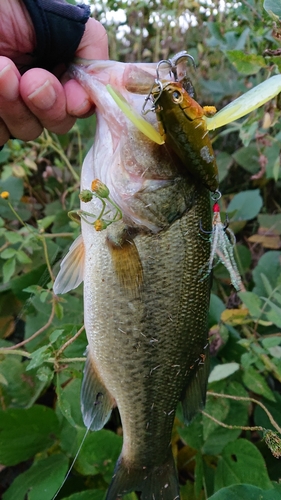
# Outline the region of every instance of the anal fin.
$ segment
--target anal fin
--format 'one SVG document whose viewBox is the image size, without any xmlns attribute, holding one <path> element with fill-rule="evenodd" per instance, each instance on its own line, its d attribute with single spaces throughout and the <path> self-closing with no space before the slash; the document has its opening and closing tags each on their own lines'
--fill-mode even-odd
<svg viewBox="0 0 281 500">
<path fill-rule="evenodd" d="M 71 246 L 67 254 L 62 261 L 60 265 L 60 270 L 56 278 L 53 288 L 55 294 L 61 294 L 66 293 L 71 290 L 76 288 L 80 285 L 83 280 L 84 276 L 84 245 L 82 235 L 79 235 L 75 240 Z"/>
<path fill-rule="evenodd" d="M 184 392 L 181 400 L 183 412 L 184 420 L 185 424 L 189 424 L 199 411 L 203 409 L 205 405 L 206 398 L 206 394 L 209 372 L 209 345 L 204 349 L 204 353 L 201 354 L 199 358 L 199 362 L 195 373 L 193 378 L 186 388 Z"/>
<path fill-rule="evenodd" d="M 81 394 L 81 405 L 83 420 L 86 427 L 92 430 L 98 430 L 102 429 L 110 417 L 112 409 L 115 405 L 115 401 L 105 386 L 96 369 L 93 358 L 91 356 L 88 348 L 87 358 L 84 371 Z"/>
</svg>

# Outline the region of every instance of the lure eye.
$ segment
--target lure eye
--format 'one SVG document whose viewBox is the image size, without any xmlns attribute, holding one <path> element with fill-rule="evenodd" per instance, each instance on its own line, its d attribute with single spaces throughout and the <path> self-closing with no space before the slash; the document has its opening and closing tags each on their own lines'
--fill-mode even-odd
<svg viewBox="0 0 281 500">
<path fill-rule="evenodd" d="M 178 91 L 174 91 L 172 94 L 172 98 L 173 102 L 177 104 L 181 103 L 183 99 L 182 94 Z"/>
</svg>

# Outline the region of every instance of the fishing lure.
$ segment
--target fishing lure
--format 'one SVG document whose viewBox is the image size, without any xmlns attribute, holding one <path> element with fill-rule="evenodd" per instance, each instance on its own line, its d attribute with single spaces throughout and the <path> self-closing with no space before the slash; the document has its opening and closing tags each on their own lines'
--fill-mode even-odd
<svg viewBox="0 0 281 500">
<path fill-rule="evenodd" d="M 216 191 L 218 187 L 218 169 L 213 149 L 204 118 L 206 111 L 188 93 L 182 86 L 180 82 L 172 82 L 164 83 L 157 81 L 151 92 L 151 96 L 154 102 L 153 109 L 157 116 L 160 134 L 164 137 L 165 141 L 179 157 L 182 161 L 187 171 L 212 192 Z"/>
<path fill-rule="evenodd" d="M 220 207 L 218 201 L 221 197 L 221 193 L 217 191 L 213 194 L 212 198 L 214 202 L 213 207 L 213 215 L 212 228 L 211 232 L 206 231 L 200 226 L 200 230 L 204 233 L 210 234 L 211 250 L 208 264 L 207 275 L 211 273 L 216 258 L 225 266 L 229 273 L 232 284 L 237 291 L 242 291 L 244 288 L 234 255 L 234 248 L 236 243 L 236 239 L 234 233 L 228 226 L 228 220 L 224 223 L 222 223 L 220 213 Z"/>
</svg>

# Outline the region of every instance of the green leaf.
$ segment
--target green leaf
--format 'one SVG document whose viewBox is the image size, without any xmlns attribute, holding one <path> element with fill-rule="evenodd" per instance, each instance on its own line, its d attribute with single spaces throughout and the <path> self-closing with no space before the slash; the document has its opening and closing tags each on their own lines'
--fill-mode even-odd
<svg viewBox="0 0 281 500">
<path fill-rule="evenodd" d="M 8 382 L 4 375 L 1 373 L 0 374 L 0 384 L 7 386 L 8 384 Z"/>
<path fill-rule="evenodd" d="M 4 283 L 8 283 L 10 280 L 15 271 L 16 263 L 16 262 L 15 258 L 10 258 L 4 263 L 3 268 L 3 281 Z"/>
<path fill-rule="evenodd" d="M 278 346 L 281 344 L 281 337 L 266 337 L 268 338 L 263 338 L 261 342 L 264 347 L 268 349 L 273 347 Z"/>
<path fill-rule="evenodd" d="M 23 240 L 23 236 L 20 234 L 15 232 L 7 231 L 5 233 L 5 237 L 8 242 L 12 244 L 21 243 Z"/>
<path fill-rule="evenodd" d="M 249 269 L 251 265 L 252 256 L 250 250 L 245 246 L 241 244 L 237 244 L 234 251 L 235 253 L 235 258 L 237 263 L 238 269 L 241 275 L 244 276 Z"/>
<path fill-rule="evenodd" d="M 53 444 L 59 432 L 59 427 L 57 418 L 54 411 L 47 407 L 36 405 L 28 409 L 9 409 L 5 411 L 0 411 L 0 463 L 7 466 L 17 464 L 30 458 L 39 452 L 47 449 Z"/>
<path fill-rule="evenodd" d="M 209 397 L 206 404 L 205 408 L 205 412 L 219 421 L 224 421 L 229 413 L 230 405 L 230 400 L 225 398 L 224 400 L 223 398 L 219 399 L 214 397 Z M 204 415 L 203 415 L 202 419 L 203 431 L 203 435 L 205 442 L 209 436 L 215 431 L 218 426 L 218 424 L 211 419 Z"/>
<path fill-rule="evenodd" d="M 62 388 L 59 381 L 59 377 L 57 377 L 57 385 L 56 387 L 58 399 L 58 407 L 61 412 L 71 425 L 75 427 L 80 427 L 85 428 L 82 417 L 81 410 L 80 398 L 81 386 L 81 379 L 73 378 L 66 386 Z"/>
<path fill-rule="evenodd" d="M 203 487 L 204 481 L 204 469 L 202 453 L 198 452 L 195 457 L 195 478 L 194 491 L 197 498 L 200 494 Z"/>
<path fill-rule="evenodd" d="M 269 229 L 273 230 L 274 232 L 275 233 L 280 235 L 281 233 L 281 214 L 259 214 L 258 217 L 259 226 Z"/>
<path fill-rule="evenodd" d="M 270 321 L 280 328 L 281 326 L 281 308 L 279 307 L 270 300 L 267 299 L 266 301 L 267 305 L 271 307 L 270 311 L 266 311 L 266 316 L 268 319 Z"/>
<path fill-rule="evenodd" d="M 266 63 L 263 57 L 255 54 L 247 54 L 243 51 L 237 50 L 227 50 L 226 54 L 230 62 L 234 65 L 238 72 L 244 75 L 251 75 L 255 74 L 262 68 L 266 68 Z"/>
<path fill-rule="evenodd" d="M 238 295 L 242 301 L 249 311 L 250 314 L 252 318 L 256 319 L 260 317 L 261 315 L 262 302 L 259 296 L 252 292 L 239 292 Z"/>
<path fill-rule="evenodd" d="M 0 377 L 3 376 L 7 383 L 1 390 L 2 405 L 6 407 L 26 408 L 31 406 L 41 393 L 45 387 L 48 380 L 43 382 L 38 380 L 36 371 L 26 373 L 26 366 L 28 362 L 22 362 L 20 358 L 12 355 L 7 355 L 5 358 L 0 360 Z"/>
<path fill-rule="evenodd" d="M 262 399 L 261 401 L 266 407 L 279 426 L 281 426 L 281 395 L 276 392 L 274 394 L 276 402 L 269 402 Z M 261 426 L 267 429 L 274 431 L 276 430 L 269 420 L 269 418 L 263 409 L 258 405 L 256 405 L 254 416 L 255 425 Z"/>
<path fill-rule="evenodd" d="M 105 430 L 100 430 L 102 431 L 92 433 L 88 435 L 78 456 L 75 468 L 80 474 L 89 475 L 102 474 L 105 480 L 109 482 L 112 476 L 115 464 L 121 451 L 122 443 L 122 438 L 111 431 Z"/>
<path fill-rule="evenodd" d="M 267 277 L 264 273 L 260 273 L 262 274 L 260 276 L 263 283 L 265 289 L 267 293 L 265 294 L 268 296 L 272 295 L 273 289 L 270 282 Z"/>
<path fill-rule="evenodd" d="M 211 372 L 208 381 L 210 383 L 224 379 L 228 377 L 234 373 L 238 370 L 239 370 L 239 364 L 235 362 L 230 362 L 232 363 L 227 363 L 219 365 L 216 365 L 212 371 Z"/>
<path fill-rule="evenodd" d="M 258 358 L 252 351 L 244 353 L 241 357 L 241 364 L 244 370 L 247 371 L 250 366 L 258 361 Z"/>
<path fill-rule="evenodd" d="M 16 258 L 18 261 L 19 262 L 23 264 L 28 264 L 32 262 L 32 260 L 27 255 L 24 251 L 20 250 L 19 249 L 16 253 Z"/>
<path fill-rule="evenodd" d="M 272 171 L 273 177 L 276 183 L 278 181 L 280 170 L 280 157 L 276 158 L 275 162 L 274 162 Z"/>
<path fill-rule="evenodd" d="M 3 494 L 3 500 L 24 500 L 28 497 L 28 500 L 51 500 L 61 485 L 67 472 L 68 466 L 68 458 L 60 453 L 56 455 L 52 455 L 35 463 L 25 472 L 17 477 L 13 482 L 9 489 Z"/>
<path fill-rule="evenodd" d="M 211 294 L 210 300 L 209 313 L 209 323 L 210 327 L 220 322 L 221 314 L 225 309 L 225 306 L 221 299 L 216 295 L 215 294 Z"/>
<path fill-rule="evenodd" d="M 220 183 L 221 182 L 227 177 L 230 168 L 232 164 L 233 163 L 232 158 L 228 153 L 224 152 L 219 152 L 216 156 L 216 160 L 218 167 Z"/>
<path fill-rule="evenodd" d="M 44 230 L 48 228 L 54 221 L 56 216 L 55 215 L 51 215 L 49 216 L 42 218 L 44 219 L 37 220 L 38 227 L 41 231 L 42 229 Z"/>
<path fill-rule="evenodd" d="M 51 343 L 53 343 L 64 333 L 64 329 L 57 329 L 55 330 L 50 334 L 49 339 Z"/>
<path fill-rule="evenodd" d="M 3 250 L 0 255 L 2 259 L 9 259 L 13 257 L 17 254 L 17 250 L 13 248 L 10 247 Z"/>
<path fill-rule="evenodd" d="M 228 213 L 235 212 L 234 216 L 230 219 L 233 221 L 250 220 L 257 216 L 262 206 L 263 202 L 258 189 L 254 190 L 250 190 L 241 192 L 235 195 L 232 199 L 228 207 Z"/>
<path fill-rule="evenodd" d="M 62 498 L 64 499 L 62 500 L 104 500 L 105 492 L 100 490 L 85 490 L 87 491 L 82 491 L 78 493 L 75 493 L 70 496 Z"/>
<path fill-rule="evenodd" d="M 276 347 L 272 347 L 268 348 L 268 350 L 272 357 L 274 357 L 278 359 L 281 359 L 281 347 L 279 346 L 274 346 Z"/>
<path fill-rule="evenodd" d="M 247 147 L 243 147 L 239 149 L 232 155 L 236 162 L 243 168 L 252 174 L 258 173 L 260 169 L 259 158 L 259 153 L 256 144 L 251 144 Z"/>
<path fill-rule="evenodd" d="M 263 8 L 264 6 L 264 8 L 271 17 L 276 21 L 280 21 L 281 17 L 281 4 L 280 0 L 264 0 Z"/>
<path fill-rule="evenodd" d="M 23 180 L 19 178 L 12 177 L 8 177 L 5 181 L 0 181 L 0 192 L 4 191 L 8 191 L 9 193 L 9 201 L 11 202 L 12 206 L 14 202 L 18 201 L 22 198 L 23 194 Z M 13 216 L 13 220 L 15 216 L 12 213 L 8 207 L 9 213 Z M 1 204 L 6 205 L 7 205 L 4 200 L 1 200 Z M 3 215 L 4 218 L 7 215 Z"/>
<path fill-rule="evenodd" d="M 274 490 L 267 490 L 265 491 L 255 486 L 250 485 L 246 484 L 242 484 L 223 488 L 221 489 L 209 498 L 209 500 L 281 500 L 281 494 Z"/>
<path fill-rule="evenodd" d="M 267 292 L 260 274 L 265 274 L 273 290 L 281 283 L 280 279 L 281 273 L 281 252 L 277 251 L 268 251 L 260 258 L 257 265 L 253 271 L 253 278 L 255 283 L 255 287 L 253 288 L 253 292 L 260 296 L 267 297 Z"/>
<path fill-rule="evenodd" d="M 227 444 L 223 450 L 219 459 L 217 469 L 215 475 L 215 491 L 233 484 L 245 483 L 254 485 L 264 489 L 270 489 L 272 486 L 266 470 L 266 466 L 263 458 L 261 454 L 255 446 L 250 442 L 244 439 L 238 439 L 237 441 Z"/>
<path fill-rule="evenodd" d="M 209 435 L 202 448 L 202 453 L 209 455 L 213 455 L 221 453 L 226 444 L 235 440 L 236 440 L 241 433 L 241 429 L 229 429 L 218 425 L 214 427 L 214 431 Z M 223 422 L 228 425 L 235 425 L 242 426 L 246 424 L 248 417 L 248 411 L 249 403 L 246 401 L 239 401 L 227 399 L 229 406 L 229 410 L 225 418 L 223 416 Z M 211 387 L 215 392 L 228 394 L 234 396 L 239 396 L 246 397 L 247 393 L 241 384 L 237 382 L 230 381 L 227 379 L 216 383 Z M 209 395 L 207 401 L 212 400 L 219 406 L 224 405 L 224 399 Z"/>
<path fill-rule="evenodd" d="M 37 367 L 41 365 L 50 357 L 51 353 L 50 347 L 47 345 L 45 345 L 34 351 L 31 355 L 31 360 L 28 365 L 26 369 L 27 371 Z"/>
<path fill-rule="evenodd" d="M 271 401 L 275 401 L 275 397 L 267 384 L 263 376 L 259 374 L 259 373 L 254 367 L 250 366 L 242 375 L 242 380 L 246 387 L 255 393 L 263 396 L 267 399 Z"/>
<path fill-rule="evenodd" d="M 202 419 L 202 415 L 198 414 L 192 421 L 188 426 L 177 427 L 178 432 L 183 441 L 196 450 L 200 450 L 203 445 L 203 432 Z M 177 409 L 177 414 L 179 414 L 181 410 Z M 183 417 L 179 417 L 181 421 L 183 421 Z"/>
<path fill-rule="evenodd" d="M 24 301 L 28 300 L 30 296 L 29 293 L 33 293 L 38 294 L 39 289 L 42 289 L 37 284 L 45 273 L 47 268 L 45 264 L 25 273 L 20 276 L 14 278 L 11 282 L 11 288 L 18 299 Z M 25 291 L 29 286 L 34 287 L 31 290 Z"/>
</svg>

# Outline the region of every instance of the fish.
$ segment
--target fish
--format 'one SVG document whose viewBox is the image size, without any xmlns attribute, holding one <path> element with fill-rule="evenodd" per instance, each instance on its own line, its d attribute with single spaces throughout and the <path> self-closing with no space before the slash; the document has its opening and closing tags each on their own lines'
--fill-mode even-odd
<svg viewBox="0 0 281 500">
<path fill-rule="evenodd" d="M 168 144 L 158 144 L 144 135 L 122 112 L 107 90 L 107 84 L 119 92 L 137 114 L 141 114 L 144 99 L 155 79 L 155 64 L 94 61 L 87 66 L 77 65 L 71 68 L 72 75 L 84 86 L 96 106 L 97 125 L 94 143 L 84 161 L 81 174 L 81 190 L 90 190 L 93 182 L 96 178 L 107 187 L 111 199 L 122 212 L 122 219 L 112 216 L 111 223 L 101 231 L 96 231 L 93 223 L 85 217 L 81 220 L 81 233 L 62 262 L 54 286 L 55 294 L 66 293 L 84 281 L 84 319 L 88 345 L 81 394 L 81 407 L 85 426 L 94 431 L 101 430 L 110 417 L 112 409 L 117 406 L 121 417 L 123 432 L 123 444 L 105 500 L 115 500 L 132 491 L 139 492 L 142 500 L 176 500 L 180 498 L 178 478 L 171 445 L 171 435 L 178 402 L 182 404 L 184 420 L 187 425 L 204 406 L 209 367 L 208 319 L 211 279 L 209 275 L 202 280 L 201 270 L 210 259 L 210 242 L 201 236 L 200 227 L 211 230 L 211 216 L 209 190 L 192 172 Z M 89 202 L 81 201 L 81 211 L 90 214 L 101 213 L 101 201 L 94 195 Z M 156 113 L 150 113 L 147 119 L 157 132 L 158 127 Z"/>
</svg>

